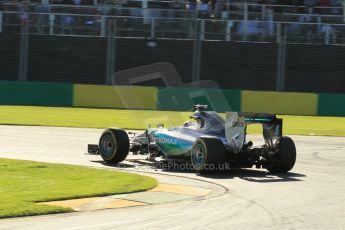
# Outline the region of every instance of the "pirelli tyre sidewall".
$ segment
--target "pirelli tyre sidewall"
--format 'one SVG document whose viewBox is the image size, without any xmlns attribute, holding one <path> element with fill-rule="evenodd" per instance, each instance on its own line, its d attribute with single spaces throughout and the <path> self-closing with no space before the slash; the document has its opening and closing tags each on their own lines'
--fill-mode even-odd
<svg viewBox="0 0 345 230">
<path fill-rule="evenodd" d="M 196 171 L 200 171 L 204 169 L 206 164 L 207 154 L 207 150 L 205 142 L 201 139 L 197 139 L 192 148 L 191 155 L 191 161 L 193 166 Z"/>
<path fill-rule="evenodd" d="M 129 150 L 129 139 L 127 134 L 124 130 L 120 129 L 106 129 L 102 134 L 99 141 L 99 152 L 103 160 L 110 163 L 118 163 L 122 161 L 127 157 Z"/>
<path fill-rule="evenodd" d="M 213 137 L 199 137 L 193 145 L 191 152 L 191 162 L 194 168 L 197 172 L 201 172 L 212 171 L 218 170 L 220 164 L 225 163 L 226 160 L 225 155 L 225 148 L 223 143 L 220 139 Z"/>
</svg>

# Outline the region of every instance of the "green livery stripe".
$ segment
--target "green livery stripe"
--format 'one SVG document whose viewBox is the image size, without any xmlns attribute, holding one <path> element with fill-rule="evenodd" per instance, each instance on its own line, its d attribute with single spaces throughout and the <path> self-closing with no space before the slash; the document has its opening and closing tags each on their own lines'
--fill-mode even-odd
<svg viewBox="0 0 345 230">
<path fill-rule="evenodd" d="M 329 94 L 321 93 L 320 95 L 319 93 L 318 108 L 318 115 L 329 116 L 345 116 L 345 94 Z"/>
<path fill-rule="evenodd" d="M 209 105 L 208 110 L 214 110 L 219 112 L 230 111 L 240 111 L 240 91 L 236 90 L 224 89 L 225 90 L 217 89 L 195 88 L 160 88 L 158 92 L 158 110 L 163 110 L 192 111 L 195 104 L 205 104 Z"/>
<path fill-rule="evenodd" d="M 142 109 L 153 110 L 157 109 L 157 87 L 124 86 L 114 86 L 92 85 L 83 85 L 78 84 L 74 85 L 73 106 L 84 107 L 116 108 L 121 109 Z"/>
<path fill-rule="evenodd" d="M 308 93 L 301 93 L 279 92 L 271 92 L 251 91 L 247 91 L 243 90 L 241 98 L 241 111 L 246 112 L 258 112 L 279 114 L 298 115 L 317 115 L 318 98 L 318 94 Z"/>
<path fill-rule="evenodd" d="M 45 106 L 72 106 L 72 98 L 73 88 L 72 84 L 56 84 L 52 83 L 30 82 L 0 81 L 0 104 L 7 105 L 22 105 Z"/>
</svg>

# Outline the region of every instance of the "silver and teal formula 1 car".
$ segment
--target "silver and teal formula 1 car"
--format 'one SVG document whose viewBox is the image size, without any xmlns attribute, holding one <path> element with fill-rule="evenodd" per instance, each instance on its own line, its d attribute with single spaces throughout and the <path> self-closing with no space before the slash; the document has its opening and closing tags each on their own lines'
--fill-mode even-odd
<svg viewBox="0 0 345 230">
<path fill-rule="evenodd" d="M 129 136 L 135 134 L 119 129 L 106 129 L 101 136 L 98 145 L 89 145 L 89 154 L 100 154 L 104 161 L 111 163 L 118 163 L 126 159 L 130 151 L 134 154 L 149 154 L 148 159 L 155 161 L 160 160 L 178 162 L 184 161 L 197 171 L 219 170 L 224 168 L 225 163 L 228 168 L 250 168 L 254 166 L 258 168 L 264 168 L 271 172 L 289 172 L 293 167 L 296 160 L 296 150 L 295 145 L 292 139 L 286 136 L 282 136 L 282 120 L 271 114 L 257 113 L 225 112 L 225 119 L 213 111 L 206 111 L 207 105 L 195 105 L 195 111 L 190 117 L 193 121 L 186 122 L 182 126 L 165 129 L 161 124 L 156 128 L 149 128 L 143 133 L 129 139 Z M 264 144 L 258 146 L 254 146 L 252 141 L 246 140 L 246 131 L 248 124 L 259 123 L 263 125 L 263 134 Z"/>
</svg>

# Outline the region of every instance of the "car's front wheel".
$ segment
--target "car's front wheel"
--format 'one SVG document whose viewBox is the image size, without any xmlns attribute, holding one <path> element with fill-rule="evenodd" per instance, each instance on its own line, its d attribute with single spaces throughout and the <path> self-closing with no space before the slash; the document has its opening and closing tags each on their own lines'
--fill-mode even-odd
<svg viewBox="0 0 345 230">
<path fill-rule="evenodd" d="M 195 142 L 192 148 L 191 153 L 191 162 L 194 169 L 198 172 L 213 171 L 219 169 L 220 164 L 225 163 L 226 160 L 225 155 L 225 148 L 223 143 L 220 139 L 212 137 L 199 137 Z"/>
<path fill-rule="evenodd" d="M 127 134 L 124 130 L 120 129 L 106 129 L 102 134 L 99 141 L 99 152 L 102 158 L 105 162 L 112 163 L 118 163 L 126 159 L 127 156 L 129 152 L 129 139 Z"/>
</svg>

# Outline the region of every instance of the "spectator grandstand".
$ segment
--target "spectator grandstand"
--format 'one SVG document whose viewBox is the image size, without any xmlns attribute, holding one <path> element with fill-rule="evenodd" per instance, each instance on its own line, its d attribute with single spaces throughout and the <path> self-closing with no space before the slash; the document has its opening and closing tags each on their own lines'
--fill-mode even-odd
<svg viewBox="0 0 345 230">
<path fill-rule="evenodd" d="M 225 88 L 238 89 L 273 90 L 284 91 L 345 93 L 345 55 L 345 0 L 271 0 L 249 1 L 227 0 L 156 0 L 56 0 L 6 1 L 0 0 L 0 80 L 12 80 L 96 84 L 129 84 L 115 77 L 117 72 L 158 63 L 169 63 L 173 65 L 182 82 L 188 84 L 202 80 L 211 80 Z M 141 85 L 165 86 L 163 82 L 153 79 L 152 81 L 135 83 Z M 173 87 L 181 85 L 171 83 Z"/>
<path fill-rule="evenodd" d="M 190 39 L 195 37 L 196 19 L 203 20 L 198 24 L 202 40 L 250 41 L 263 42 L 279 42 L 283 34 L 287 37 L 286 41 L 292 43 L 345 44 L 345 0 L 296 0 L 292 1 L 274 0 L 246 1 L 224 0 L 167 0 L 163 1 L 137 0 L 33 0 L 31 1 L 0 1 L 0 31 L 7 32 L 19 32 L 19 26 L 23 21 L 28 20 L 30 33 L 57 35 L 78 35 L 105 36 L 107 18 L 116 16 L 117 27 L 117 35 L 127 37 L 170 38 Z"/>
</svg>

